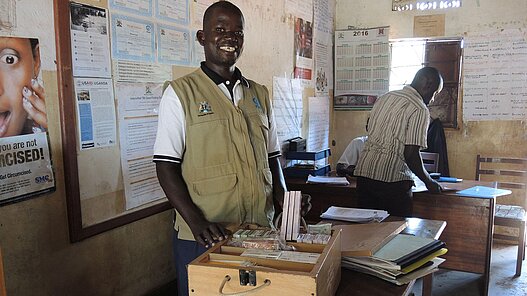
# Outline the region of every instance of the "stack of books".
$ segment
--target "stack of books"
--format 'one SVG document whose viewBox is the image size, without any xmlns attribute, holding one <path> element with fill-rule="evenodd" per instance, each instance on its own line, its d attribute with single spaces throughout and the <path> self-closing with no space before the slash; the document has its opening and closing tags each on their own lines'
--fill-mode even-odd
<svg viewBox="0 0 527 296">
<path fill-rule="evenodd" d="M 446 260 L 438 257 L 447 252 L 444 242 L 435 239 L 419 237 L 405 234 L 397 234 L 379 249 L 370 256 L 342 256 L 342 265 L 346 268 L 369 274 L 398 285 L 402 285 L 407 284 L 413 280 L 419 278 L 436 271 L 439 265 Z"/>
</svg>

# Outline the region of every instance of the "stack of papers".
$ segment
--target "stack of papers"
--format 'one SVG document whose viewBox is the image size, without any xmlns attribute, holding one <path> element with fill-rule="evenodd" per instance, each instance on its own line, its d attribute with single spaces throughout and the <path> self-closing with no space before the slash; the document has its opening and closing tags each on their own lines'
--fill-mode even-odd
<svg viewBox="0 0 527 296">
<path fill-rule="evenodd" d="M 345 185 L 349 185 L 349 184 L 348 180 L 344 177 L 339 177 L 319 176 L 315 176 L 309 175 L 307 181 L 307 183 L 321 184 L 328 184 Z"/>
<path fill-rule="evenodd" d="M 446 260 L 437 257 L 447 253 L 444 242 L 429 238 L 417 237 L 412 235 L 398 234 L 381 248 L 371 256 L 348 256 L 342 257 L 342 265 L 347 268 L 372 275 L 399 285 L 406 284 L 413 280 L 433 272 L 437 270 L 439 265 Z"/>
<path fill-rule="evenodd" d="M 323 219 L 329 219 L 347 221 L 352 222 L 365 223 L 374 221 L 378 222 L 382 221 L 389 216 L 389 212 L 382 210 L 365 209 L 353 208 L 348 208 L 331 206 L 329 209 L 320 216 Z"/>
</svg>

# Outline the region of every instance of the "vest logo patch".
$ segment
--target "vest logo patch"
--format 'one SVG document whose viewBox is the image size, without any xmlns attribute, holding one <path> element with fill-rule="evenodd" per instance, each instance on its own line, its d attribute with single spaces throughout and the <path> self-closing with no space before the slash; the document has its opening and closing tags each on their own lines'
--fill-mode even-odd
<svg viewBox="0 0 527 296">
<path fill-rule="evenodd" d="M 202 116 L 206 115 L 213 114 L 213 113 L 212 109 L 210 105 L 207 101 L 202 101 L 204 102 L 200 102 L 199 105 L 198 116 Z"/>
<path fill-rule="evenodd" d="M 262 111 L 262 107 L 259 100 L 257 99 L 259 98 L 253 97 L 253 101 L 257 109 L 260 109 L 258 110 Z"/>
</svg>

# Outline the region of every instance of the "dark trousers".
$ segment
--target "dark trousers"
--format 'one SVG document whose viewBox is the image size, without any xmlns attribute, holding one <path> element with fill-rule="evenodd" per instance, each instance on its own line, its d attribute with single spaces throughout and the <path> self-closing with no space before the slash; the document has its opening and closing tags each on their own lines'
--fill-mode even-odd
<svg viewBox="0 0 527 296">
<path fill-rule="evenodd" d="M 188 286 L 188 279 L 187 266 L 189 263 L 207 250 L 206 248 L 195 241 L 183 240 L 177 238 L 178 232 L 174 230 L 173 241 L 173 253 L 175 262 L 176 272 L 176 280 L 178 292 L 178 296 L 184 296 L 189 295 Z"/>
<path fill-rule="evenodd" d="M 413 209 L 412 198 L 413 196 L 412 191 L 413 181 L 384 182 L 362 177 L 357 177 L 357 182 L 358 204 L 360 208 L 377 209 L 386 210 L 390 215 L 404 217 L 411 217 Z"/>
</svg>

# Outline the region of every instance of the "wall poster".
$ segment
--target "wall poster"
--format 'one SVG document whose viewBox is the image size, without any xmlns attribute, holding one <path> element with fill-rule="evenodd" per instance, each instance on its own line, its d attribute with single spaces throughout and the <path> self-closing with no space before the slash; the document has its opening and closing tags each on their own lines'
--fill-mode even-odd
<svg viewBox="0 0 527 296">
<path fill-rule="evenodd" d="M 40 75 L 41 60 L 40 59 L 39 40 L 35 38 L 5 37 L 0 36 L 0 84 L 3 90 L 0 94 L 0 205 L 16 202 L 46 192 L 53 191 L 55 187 L 54 173 L 51 161 L 49 144 L 47 132 L 47 116 L 45 102 L 45 94 Z"/>
</svg>

